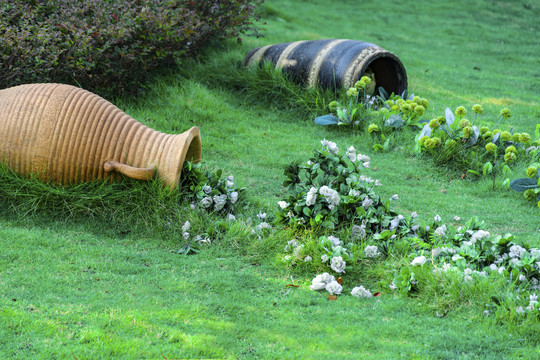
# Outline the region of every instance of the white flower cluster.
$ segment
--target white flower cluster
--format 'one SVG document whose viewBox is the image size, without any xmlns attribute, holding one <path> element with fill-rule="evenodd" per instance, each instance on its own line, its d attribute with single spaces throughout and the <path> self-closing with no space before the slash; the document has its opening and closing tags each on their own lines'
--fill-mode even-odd
<svg viewBox="0 0 540 360">
<path fill-rule="evenodd" d="M 376 245 L 369 245 L 365 247 L 364 252 L 366 257 L 372 258 L 377 256 L 380 255 L 380 254 Z"/>
<path fill-rule="evenodd" d="M 191 237 L 190 233 L 191 225 L 189 221 L 186 221 L 182 227 L 182 234 L 184 239 L 187 240 Z M 211 241 L 209 237 L 201 235 L 197 235 L 193 240 L 201 244 L 211 244 Z"/>
<path fill-rule="evenodd" d="M 442 225 L 442 226 L 437 227 L 434 232 L 434 235 L 436 235 L 440 237 L 445 237 L 446 235 L 447 229 L 446 225 Z"/>
<path fill-rule="evenodd" d="M 357 286 L 359 287 L 354 287 L 351 292 L 351 296 L 352 295 L 358 298 L 361 297 L 366 298 L 370 298 L 373 296 L 371 292 L 363 287 L 364 286 Z"/>
<path fill-rule="evenodd" d="M 334 190 L 327 186 L 323 186 L 319 189 L 319 193 L 324 196 L 326 200 L 328 203 L 328 208 L 331 209 L 338 205 L 340 201 L 340 197 L 338 192 Z"/>
<path fill-rule="evenodd" d="M 415 257 L 411 263 L 411 265 L 416 266 L 421 266 L 425 264 L 427 260 L 425 256 L 417 256 L 419 257 Z"/>
<path fill-rule="evenodd" d="M 306 196 L 306 206 L 310 206 L 315 205 L 317 198 L 318 193 L 318 189 L 315 187 L 311 187 Z"/>
<path fill-rule="evenodd" d="M 325 273 L 316 276 L 312 281 L 312 285 L 310 285 L 310 289 L 317 291 L 325 289 L 332 295 L 336 295 L 341 294 L 342 290 L 342 286 L 336 281 L 335 277 L 325 272 Z"/>
<path fill-rule="evenodd" d="M 536 293 L 534 293 L 529 296 L 529 302 L 528 306 L 524 309 L 520 306 L 521 307 L 516 308 L 516 312 L 522 314 L 526 312 L 526 311 L 529 312 L 533 311 L 538 307 L 536 306 L 539 302 L 538 301 L 538 297 Z"/>
<path fill-rule="evenodd" d="M 361 175 L 359 178 L 359 180 L 368 184 L 370 184 L 374 183 L 374 186 L 382 186 L 382 182 L 381 184 L 380 181 L 376 179 L 372 179 L 371 177 L 368 177 L 364 175 Z"/>
<path fill-rule="evenodd" d="M 366 237 L 366 226 L 364 223 L 361 225 L 353 225 L 352 228 L 351 233 L 352 231 L 352 236 L 356 239 L 362 239 Z"/>
<path fill-rule="evenodd" d="M 333 270 L 337 273 L 345 273 L 345 270 L 346 264 L 342 257 L 340 256 L 336 256 L 338 257 L 333 257 L 330 262 L 330 266 L 332 270 Z"/>
<path fill-rule="evenodd" d="M 281 209 L 286 209 L 290 204 L 284 201 L 278 201 L 278 205 L 279 205 Z"/>
<path fill-rule="evenodd" d="M 337 146 L 334 142 L 324 139 L 320 141 L 323 147 L 323 149 L 327 148 L 329 152 L 335 155 L 339 152 L 339 150 Z"/>
</svg>

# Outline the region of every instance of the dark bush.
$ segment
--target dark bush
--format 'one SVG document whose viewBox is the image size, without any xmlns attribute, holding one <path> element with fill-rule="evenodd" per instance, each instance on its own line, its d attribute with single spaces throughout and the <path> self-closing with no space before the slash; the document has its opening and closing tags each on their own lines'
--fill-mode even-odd
<svg viewBox="0 0 540 360">
<path fill-rule="evenodd" d="M 212 40 L 237 36 L 250 31 L 256 34 L 257 30 L 251 27 L 255 16 L 255 7 L 264 0 L 132 0 L 0 0 L 0 89 L 24 83 L 47 82 L 58 82 L 76 84 L 86 89 L 108 95 L 138 92 L 152 70 L 180 62 L 182 58 L 193 55 Z"/>
</svg>

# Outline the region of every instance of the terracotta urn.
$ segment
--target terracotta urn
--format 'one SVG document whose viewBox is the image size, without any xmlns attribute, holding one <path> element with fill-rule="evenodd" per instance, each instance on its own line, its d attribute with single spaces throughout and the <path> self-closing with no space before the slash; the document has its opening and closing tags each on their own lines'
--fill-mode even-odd
<svg viewBox="0 0 540 360">
<path fill-rule="evenodd" d="M 100 96 L 73 86 L 61 84 L 28 84 L 0 90 L 0 163 L 23 175 L 33 174 L 42 180 L 62 184 L 77 183 L 99 179 L 119 179 L 121 174 L 137 179 L 150 179 L 156 174 L 168 188 L 177 188 L 183 165 L 186 160 L 197 162 L 201 159 L 202 150 L 199 130 L 196 126 L 181 134 L 168 134 L 156 131 L 140 123 Z"/>
</svg>

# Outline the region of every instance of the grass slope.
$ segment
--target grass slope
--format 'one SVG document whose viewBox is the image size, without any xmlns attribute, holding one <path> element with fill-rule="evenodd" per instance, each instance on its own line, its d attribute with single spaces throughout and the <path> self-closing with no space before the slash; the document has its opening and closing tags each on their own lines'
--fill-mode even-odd
<svg viewBox="0 0 540 360">
<path fill-rule="evenodd" d="M 175 203 L 150 186 L 146 199 L 144 187 L 123 201 L 136 204 L 125 217 L 120 207 L 105 211 L 113 203 L 92 204 L 97 213 L 80 212 L 75 216 L 42 209 L 26 219 L 24 209 L 7 209 L 13 199 L 2 197 L 0 228 L 0 359 L 54 358 L 100 359 L 211 358 L 416 358 L 420 359 L 539 358 L 538 322 L 497 324 L 497 320 L 482 317 L 482 304 L 462 298 L 444 318 L 436 316 L 438 298 L 403 299 L 384 292 L 381 297 L 363 301 L 346 295 L 333 303 L 306 288 L 312 274 L 282 269 L 276 259 L 291 234 L 281 230 L 260 241 L 250 234 L 243 222 L 227 223 L 212 216 L 202 217 L 183 209 L 179 213 L 160 208 L 149 196 L 164 196 L 163 204 Z M 187 63 L 176 73 L 155 80 L 152 92 L 143 98 L 118 100 L 121 109 L 159 131 L 181 132 L 196 124 L 202 130 L 204 164 L 210 168 L 223 168 L 247 189 L 253 206 L 246 212 L 252 216 L 262 209 L 271 212 L 286 191 L 281 187 L 283 166 L 296 159 L 305 160 L 324 137 L 337 142 L 340 148 L 351 145 L 373 157 L 368 175 L 381 179 L 383 195 L 400 194 L 399 210 L 405 213 L 418 211 L 424 219 L 438 214 L 448 221 L 457 215 L 463 218 L 479 216 L 493 233 L 511 232 L 540 246 L 538 211 L 518 195 L 505 189 L 491 190 L 491 182 L 470 182 L 444 169 L 435 169 L 429 161 L 414 157 L 405 141 L 389 153 L 372 154 L 370 140 L 364 135 L 315 126 L 306 103 L 298 103 L 295 87 L 273 88 L 274 80 L 254 79 L 238 65 L 245 53 L 253 46 L 302 39 L 349 38 L 373 42 L 399 55 L 408 70 L 410 89 L 430 101 L 432 115 L 439 115 L 445 108 L 482 102 L 486 113 L 497 113 L 503 105 L 512 108 L 514 126 L 531 133 L 540 117 L 537 95 L 539 88 L 538 5 L 498 1 L 465 1 L 398 3 L 387 1 L 297 1 L 269 0 L 263 5 L 266 39 L 247 39 L 244 46 L 233 46 L 209 52 L 209 61 Z M 175 254 L 182 245 L 181 225 L 189 219 L 196 232 L 212 227 L 222 229 L 213 245 L 194 257 Z M 286 287 L 292 283 L 302 287 Z"/>
</svg>

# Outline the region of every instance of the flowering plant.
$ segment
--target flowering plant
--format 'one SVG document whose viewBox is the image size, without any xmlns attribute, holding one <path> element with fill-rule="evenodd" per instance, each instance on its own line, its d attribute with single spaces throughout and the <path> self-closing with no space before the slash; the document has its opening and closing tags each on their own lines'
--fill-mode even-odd
<svg viewBox="0 0 540 360">
<path fill-rule="evenodd" d="M 328 107 L 331 112 L 331 114 L 320 116 L 314 119 L 315 124 L 326 126 L 329 125 L 338 125 L 359 126 L 363 125 L 361 114 L 366 115 L 361 111 L 372 105 L 376 99 L 374 96 L 369 95 L 369 87 L 372 83 L 370 76 L 363 76 L 360 80 L 355 83 L 354 87 L 348 89 L 346 93 L 347 102 L 347 106 L 342 105 L 339 101 L 331 101 Z"/>
<path fill-rule="evenodd" d="M 526 200 L 531 200 L 537 202 L 537 205 L 540 209 L 540 165 L 539 161 L 534 163 L 530 164 L 526 171 L 527 178 L 519 178 L 514 180 L 510 182 L 510 187 L 514 190 L 519 192 L 523 192 Z"/>
<path fill-rule="evenodd" d="M 190 189 L 186 194 L 186 198 L 190 201 L 192 209 L 198 209 L 203 211 L 214 212 L 222 214 L 234 214 L 237 206 L 242 203 L 242 198 L 245 188 L 239 188 L 235 187 L 234 176 L 222 177 L 223 171 L 220 169 L 213 173 L 206 170 L 201 170 L 201 164 L 194 164 L 190 162 L 186 162 L 182 171 L 183 175 L 179 187 L 181 189 Z"/>
<path fill-rule="evenodd" d="M 394 231 L 392 235 L 407 228 L 404 218 L 390 207 L 390 199 L 385 202 L 375 193 L 374 188 L 381 185 L 379 181 L 363 175 L 362 170 L 370 167 L 370 160 L 368 156 L 357 153 L 354 147 L 349 147 L 341 157 L 336 143 L 326 140 L 321 140 L 322 150 L 316 150 L 311 158 L 305 164 L 291 163 L 284 171 L 286 178 L 283 184 L 288 188 L 289 194 L 287 198 L 278 202 L 279 210 L 276 216 L 277 221 L 295 227 L 301 227 L 333 229 L 339 227 L 349 227 L 356 223 L 369 233 L 378 233 L 388 229 L 395 225 L 390 231 Z"/>
<path fill-rule="evenodd" d="M 458 106 L 454 113 L 447 107 L 444 115 L 429 121 L 418 134 L 415 139 L 416 143 L 415 153 L 423 153 L 431 155 L 436 163 L 450 163 L 459 170 L 464 171 L 475 176 L 485 176 L 490 175 L 494 178 L 497 173 L 502 173 L 507 176 L 511 173 L 511 167 L 517 162 L 526 158 L 529 152 L 525 150 L 532 145 L 540 144 L 539 140 L 533 142 L 529 133 L 519 133 L 513 132 L 512 128 L 508 131 L 502 131 L 497 127 L 502 120 L 510 118 L 511 112 L 507 107 L 501 110 L 498 122 L 491 129 L 487 126 L 476 126 L 475 122 L 478 116 L 483 113 L 483 107 L 477 104 L 472 107 L 473 116 L 472 120 L 466 119 L 467 109 L 463 106 Z M 509 182 L 508 178 L 505 183 Z"/>
</svg>

